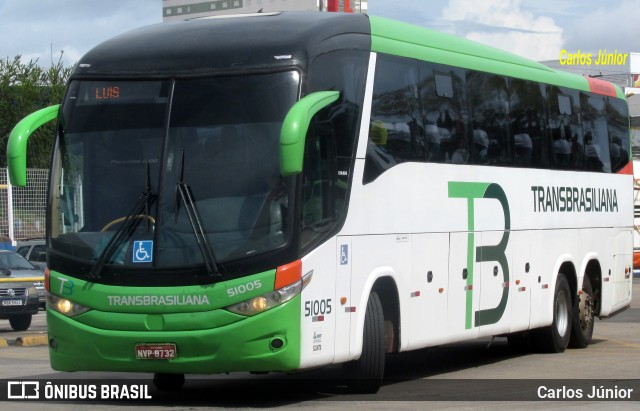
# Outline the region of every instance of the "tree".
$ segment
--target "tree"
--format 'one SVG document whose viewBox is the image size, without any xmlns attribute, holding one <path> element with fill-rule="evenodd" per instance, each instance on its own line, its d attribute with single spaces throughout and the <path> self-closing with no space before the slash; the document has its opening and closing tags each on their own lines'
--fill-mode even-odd
<svg viewBox="0 0 640 411">
<path fill-rule="evenodd" d="M 47 69 L 40 66 L 37 61 L 22 62 L 20 54 L 12 60 L 8 58 L 0 61 L 0 167 L 6 167 L 6 149 L 9 136 L 12 129 L 20 120 L 29 114 L 43 108 L 60 103 L 63 97 L 66 83 L 73 69 L 73 66 L 65 66 L 62 61 L 62 51 L 57 63 L 53 64 Z M 29 139 L 27 150 L 27 168 L 49 168 L 55 132 L 55 124 L 49 123 L 37 130 Z"/>
</svg>

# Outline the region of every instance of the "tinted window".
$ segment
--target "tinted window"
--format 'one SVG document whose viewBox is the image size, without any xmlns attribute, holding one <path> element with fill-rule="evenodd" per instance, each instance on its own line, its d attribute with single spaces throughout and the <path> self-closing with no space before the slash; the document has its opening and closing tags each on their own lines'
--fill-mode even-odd
<svg viewBox="0 0 640 411">
<path fill-rule="evenodd" d="M 467 73 L 467 85 L 473 129 L 473 162 L 477 164 L 504 165 L 511 165 L 510 137 L 508 133 L 507 114 L 508 97 L 506 79 L 503 77 L 491 74 L 471 71 Z"/>
<path fill-rule="evenodd" d="M 309 92 L 317 91 L 332 90 L 340 91 L 340 99 L 316 115 L 317 122 L 324 122 L 331 127 L 334 137 L 336 165 L 332 179 L 336 179 L 336 212 L 338 216 L 346 215 L 346 209 L 349 179 L 351 166 L 354 155 L 363 98 L 369 54 L 363 51 L 353 50 L 346 50 L 324 54 L 314 59 L 310 67 L 309 82 L 308 81 Z"/>
<path fill-rule="evenodd" d="M 46 262 L 46 246 L 44 245 L 35 245 L 33 248 L 32 252 L 31 252 L 29 260 L 39 262 Z"/>
<path fill-rule="evenodd" d="M 628 108 L 624 101 L 613 98 L 609 98 L 607 108 L 608 129 L 610 142 L 611 171 L 616 172 L 622 169 L 628 163 L 630 150 L 629 125 Z"/>
<path fill-rule="evenodd" d="M 372 110 L 364 182 L 370 182 L 383 172 L 401 162 L 418 161 L 560 169 L 616 172 L 628 165 L 630 148 L 628 108 L 624 100 L 520 79 L 384 55 L 379 55 L 375 79 Z M 416 63 L 418 80 L 416 84 Z"/>
<path fill-rule="evenodd" d="M 586 166 L 587 170 L 609 172 L 611 171 L 611 162 L 609 152 L 609 135 L 606 116 L 606 106 L 607 98 L 601 95 L 581 93 L 582 122 L 584 134 L 584 146 L 586 158 Z"/>
<path fill-rule="evenodd" d="M 436 94 L 441 97 L 453 97 L 453 85 L 452 78 L 450 73 L 439 73 L 435 72 L 435 82 Z"/>
<path fill-rule="evenodd" d="M 219 263 L 272 250 L 285 244 L 287 240 L 289 192 L 287 181 L 280 174 L 279 144 L 282 121 L 298 95 L 300 75 L 295 71 L 210 78 L 177 80 L 173 97 L 163 183 L 167 193 L 174 193 L 180 180 L 188 185 L 199 215 L 202 227 Z M 203 260 L 185 204 L 176 201 L 176 195 L 166 195 L 159 200 L 158 245 L 154 261 L 157 265 L 173 266 L 200 264 Z"/>
<path fill-rule="evenodd" d="M 64 107 L 64 132 L 59 133 L 58 148 L 52 169 L 52 185 L 50 243 L 53 250 L 52 268 L 66 260 L 65 255 L 87 263 L 100 259 L 105 262 L 104 279 L 121 268 L 130 269 L 160 267 L 168 269 L 149 281 L 164 281 L 162 277 L 181 274 L 183 267 L 201 267 L 205 260 L 204 235 L 220 263 L 257 260 L 262 253 L 278 249 L 287 243 L 291 231 L 289 199 L 291 179 L 281 178 L 279 152 L 280 131 L 284 117 L 299 96 L 300 74 L 295 71 L 219 77 L 179 79 L 172 82 L 146 81 L 72 82 Z M 144 258 L 137 258 L 138 241 L 152 241 L 153 249 L 144 250 Z M 116 247 L 104 248 L 126 222 L 131 222 L 114 243 Z M 258 265 L 251 263 L 251 270 L 259 270 L 271 261 L 262 260 Z M 121 281 L 133 281 L 137 273 Z"/>
<path fill-rule="evenodd" d="M 460 69 L 448 68 L 430 63 L 420 63 L 420 70 L 421 79 L 420 84 L 423 127 L 426 138 L 427 156 L 426 160 L 432 162 L 443 162 L 460 164 L 467 163 L 469 159 L 469 152 L 467 144 L 466 123 L 466 109 L 465 105 L 466 95 L 465 90 L 464 71 Z"/>
<path fill-rule="evenodd" d="M 578 92 L 560 87 L 550 86 L 548 90 L 549 122 L 549 127 L 551 135 L 551 145 L 550 150 L 551 164 L 553 168 L 562 169 L 583 169 L 585 161 L 584 143 L 583 138 L 582 128 L 580 124 L 580 100 Z"/>
<path fill-rule="evenodd" d="M 372 181 L 385 170 L 399 163 L 407 161 L 424 161 L 426 153 L 424 131 L 420 124 L 420 119 L 418 81 L 418 65 L 416 61 L 408 59 L 379 55 L 377 62 L 373 95 L 370 130 L 364 178 L 365 182 Z"/>
<path fill-rule="evenodd" d="M 537 83 L 516 79 L 512 79 L 509 86 L 510 134 L 513 150 L 513 162 L 515 166 L 532 167 L 539 167 L 548 165 L 547 156 L 542 157 L 543 149 L 546 145 L 545 123 L 543 86 Z"/>
<path fill-rule="evenodd" d="M 336 218 L 336 204 L 335 200 L 336 194 L 336 181 L 335 162 L 331 161 L 335 158 L 335 150 L 334 141 L 330 124 L 313 124 L 306 135 L 302 177 L 302 218 L 301 245 L 304 247 L 327 230 Z"/>
</svg>

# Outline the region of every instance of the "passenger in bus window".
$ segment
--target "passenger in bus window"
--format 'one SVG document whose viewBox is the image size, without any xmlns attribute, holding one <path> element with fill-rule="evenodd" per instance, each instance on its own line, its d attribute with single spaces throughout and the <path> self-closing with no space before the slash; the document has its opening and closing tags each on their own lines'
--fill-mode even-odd
<svg viewBox="0 0 640 411">
<path fill-rule="evenodd" d="M 615 164 L 612 156 L 612 163 L 611 167 L 613 172 L 617 171 L 624 167 L 629 160 L 629 153 L 627 150 L 622 138 L 618 136 L 616 136 L 613 138 L 619 149 L 619 155 Z"/>
<path fill-rule="evenodd" d="M 515 163 L 518 165 L 530 165 L 533 146 L 532 140 L 529 134 L 522 131 L 520 127 L 516 127 L 515 132 L 513 138 L 514 142 L 515 156 Z"/>
<path fill-rule="evenodd" d="M 615 170 L 621 162 L 621 151 L 620 138 L 616 137 L 611 138 L 609 148 L 610 148 L 611 166 Z"/>
<path fill-rule="evenodd" d="M 595 171 L 603 171 L 603 164 L 601 160 L 600 153 L 600 148 L 595 144 L 593 136 L 590 130 L 585 135 L 585 151 L 587 159 L 587 169 Z"/>
<path fill-rule="evenodd" d="M 553 150 L 555 163 L 558 168 L 565 169 L 569 168 L 572 150 L 572 145 L 561 133 L 561 129 L 554 129 L 553 132 Z"/>
<path fill-rule="evenodd" d="M 466 148 L 466 143 L 463 137 L 458 137 L 456 141 L 457 141 L 457 148 L 452 154 L 451 159 L 451 163 L 456 164 L 465 164 L 468 162 L 469 156 L 468 152 Z"/>
<path fill-rule="evenodd" d="M 488 134 L 483 129 L 477 128 L 477 124 L 474 124 L 473 137 L 474 148 L 475 154 L 475 163 L 479 164 L 483 164 L 487 162 L 488 158 L 488 153 L 489 141 Z"/>
<path fill-rule="evenodd" d="M 451 130 L 450 135 L 445 150 L 445 162 L 456 164 L 466 164 L 469 160 L 469 153 L 467 145 L 467 141 L 464 130 L 464 125 L 460 120 L 456 120 Z"/>
<path fill-rule="evenodd" d="M 571 140 L 572 145 L 571 152 L 571 167 L 578 170 L 584 168 L 585 154 L 584 145 L 583 145 L 579 135 L 575 132 Z"/>
<path fill-rule="evenodd" d="M 441 134 L 437 126 L 433 124 L 430 124 L 425 126 L 426 141 L 428 146 L 427 161 L 431 162 L 435 162 L 439 161 L 440 155 Z"/>
</svg>

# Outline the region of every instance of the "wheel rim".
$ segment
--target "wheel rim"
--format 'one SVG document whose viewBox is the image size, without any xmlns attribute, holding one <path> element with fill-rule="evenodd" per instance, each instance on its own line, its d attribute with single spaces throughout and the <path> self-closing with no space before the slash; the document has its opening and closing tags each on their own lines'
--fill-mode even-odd
<svg viewBox="0 0 640 411">
<path fill-rule="evenodd" d="M 556 305 L 556 311 L 555 315 L 556 319 L 556 326 L 558 333 L 561 337 L 565 336 L 567 332 L 569 323 L 569 316 L 568 301 L 569 301 L 565 292 L 559 293 Z"/>
<path fill-rule="evenodd" d="M 589 329 L 593 321 L 593 300 L 591 296 L 585 292 L 580 295 L 579 309 L 580 317 L 580 324 L 582 329 L 585 330 Z"/>
</svg>

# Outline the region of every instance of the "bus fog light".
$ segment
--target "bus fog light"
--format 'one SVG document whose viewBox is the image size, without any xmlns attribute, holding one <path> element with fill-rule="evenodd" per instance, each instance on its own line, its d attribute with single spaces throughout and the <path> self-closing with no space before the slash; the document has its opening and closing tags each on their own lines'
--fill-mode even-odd
<svg viewBox="0 0 640 411">
<path fill-rule="evenodd" d="M 273 350 L 277 350 L 281 349 L 284 345 L 284 341 L 281 338 L 277 337 L 270 341 L 270 346 Z"/>
</svg>

